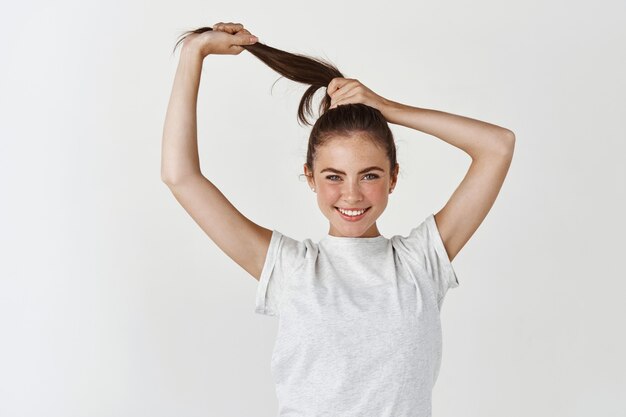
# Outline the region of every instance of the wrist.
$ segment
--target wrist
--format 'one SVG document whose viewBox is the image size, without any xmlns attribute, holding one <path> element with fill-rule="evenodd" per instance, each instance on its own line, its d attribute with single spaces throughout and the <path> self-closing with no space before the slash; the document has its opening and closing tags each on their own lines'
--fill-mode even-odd
<svg viewBox="0 0 626 417">
<path fill-rule="evenodd" d="M 211 54 L 202 50 L 199 45 L 198 45 L 192 41 L 188 43 L 184 43 L 181 49 L 181 59 L 184 55 L 184 59 L 197 60 L 203 61 L 204 57 Z"/>
<path fill-rule="evenodd" d="M 391 100 L 385 99 L 383 97 L 383 103 L 380 110 L 383 115 L 388 122 L 395 123 L 395 116 L 400 109 L 403 105 L 401 103 L 395 102 Z"/>
</svg>

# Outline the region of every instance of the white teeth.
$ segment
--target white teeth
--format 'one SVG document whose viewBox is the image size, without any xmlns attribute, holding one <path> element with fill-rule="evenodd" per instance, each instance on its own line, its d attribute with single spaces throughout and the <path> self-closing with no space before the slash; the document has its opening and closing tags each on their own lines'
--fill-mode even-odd
<svg viewBox="0 0 626 417">
<path fill-rule="evenodd" d="M 351 216 L 356 216 L 360 215 L 366 211 L 366 209 L 360 210 L 361 211 L 344 210 L 340 208 L 338 208 L 339 211 L 344 214 Z"/>
</svg>

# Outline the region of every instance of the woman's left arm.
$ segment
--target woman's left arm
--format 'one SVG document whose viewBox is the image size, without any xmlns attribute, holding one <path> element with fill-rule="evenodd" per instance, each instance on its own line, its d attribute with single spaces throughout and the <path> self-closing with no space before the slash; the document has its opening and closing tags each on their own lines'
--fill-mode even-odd
<svg viewBox="0 0 626 417">
<path fill-rule="evenodd" d="M 383 103 L 379 109 L 388 122 L 415 129 L 434 136 L 464 151 L 474 160 L 479 158 L 496 154 L 504 155 L 508 157 L 512 156 L 515 141 L 515 137 L 512 131 L 502 127 L 478 120 L 436 110 L 414 107 L 384 99 Z"/>
<path fill-rule="evenodd" d="M 355 79 L 335 78 L 329 84 L 327 92 L 331 98 L 331 108 L 347 103 L 363 103 L 379 110 L 388 122 L 412 128 L 437 137 L 466 152 L 471 157 L 472 162 L 465 176 L 442 209 L 434 215 L 436 224 L 450 261 L 452 261 L 481 224 L 495 202 L 508 171 L 513 155 L 515 143 L 515 136 L 513 132 L 505 128 L 481 121 L 440 111 L 414 107 L 391 101 L 380 96 Z"/>
<path fill-rule="evenodd" d="M 472 162 L 465 176 L 442 209 L 434 215 L 436 224 L 451 262 L 473 235 L 485 218 L 495 202 L 511 164 L 515 143 L 515 135 L 511 130 L 478 120 L 435 110 L 425 109 L 408 106 L 386 100 L 389 105 L 381 107 L 381 111 L 389 122 L 412 128 L 437 137 L 462 150 L 471 156 Z"/>
<path fill-rule="evenodd" d="M 505 128 L 478 120 L 440 111 L 409 106 L 385 98 L 377 94 L 359 81 L 355 79 L 337 77 L 330 82 L 327 88 L 327 93 L 331 98 L 331 108 L 344 104 L 355 103 L 363 103 L 379 110 L 388 122 L 415 129 L 437 137 L 468 153 L 473 160 L 494 154 L 503 154 L 507 156 L 512 156 L 515 139 L 513 132 Z"/>
</svg>

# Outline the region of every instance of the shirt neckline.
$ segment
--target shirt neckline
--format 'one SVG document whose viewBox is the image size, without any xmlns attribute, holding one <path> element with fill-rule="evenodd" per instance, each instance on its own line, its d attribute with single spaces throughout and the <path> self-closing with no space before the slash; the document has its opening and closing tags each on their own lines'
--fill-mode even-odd
<svg viewBox="0 0 626 417">
<path fill-rule="evenodd" d="M 327 234 L 320 240 L 324 242 L 349 243 L 374 243 L 386 240 L 388 239 L 385 236 L 381 235 L 374 237 L 339 237 Z"/>
</svg>

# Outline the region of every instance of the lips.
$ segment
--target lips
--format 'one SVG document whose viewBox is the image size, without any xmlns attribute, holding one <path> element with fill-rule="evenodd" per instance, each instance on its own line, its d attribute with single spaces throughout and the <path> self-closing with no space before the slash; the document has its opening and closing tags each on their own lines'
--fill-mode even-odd
<svg viewBox="0 0 626 417">
<path fill-rule="evenodd" d="M 348 221 L 357 221 L 364 217 L 371 207 L 367 207 L 363 213 L 357 216 L 349 216 L 342 213 L 341 212 L 338 207 L 334 207 L 342 218 Z M 364 210 L 362 209 L 348 209 L 350 210 L 354 210 L 358 211 L 359 210 Z"/>
</svg>

